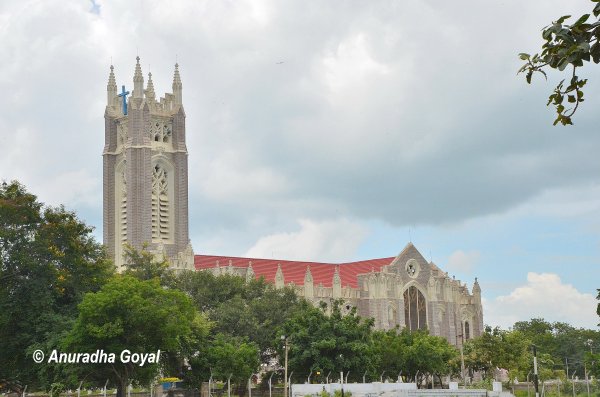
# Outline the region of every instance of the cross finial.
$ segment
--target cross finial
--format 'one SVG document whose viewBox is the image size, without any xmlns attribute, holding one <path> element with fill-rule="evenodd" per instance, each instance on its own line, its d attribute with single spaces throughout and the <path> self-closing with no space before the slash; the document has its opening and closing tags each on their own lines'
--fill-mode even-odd
<svg viewBox="0 0 600 397">
<path fill-rule="evenodd" d="M 122 85 L 122 92 L 117 96 L 124 98 L 122 99 L 123 109 L 123 114 L 126 115 L 127 115 L 127 103 L 126 96 L 130 94 L 128 90 L 127 92 L 125 89 L 125 85 Z"/>
</svg>

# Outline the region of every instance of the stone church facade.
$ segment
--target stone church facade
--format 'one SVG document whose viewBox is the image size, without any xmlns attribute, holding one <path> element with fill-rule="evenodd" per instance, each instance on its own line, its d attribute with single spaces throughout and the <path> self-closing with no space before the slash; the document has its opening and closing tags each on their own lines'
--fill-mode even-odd
<svg viewBox="0 0 600 397">
<path fill-rule="evenodd" d="M 348 311 L 355 307 L 360 316 L 373 318 L 377 329 L 407 328 L 411 330 L 428 329 L 431 334 L 445 337 L 451 344 L 460 345 L 466 340 L 480 335 L 484 329 L 480 287 L 476 278 L 471 291 L 463 283 L 450 277 L 432 262 L 425 259 L 411 242 L 397 256 L 349 263 L 323 263 L 205 255 L 194 255 L 189 239 L 188 224 L 188 173 L 185 131 L 185 114 L 182 101 L 182 85 L 177 63 L 174 72 L 172 92 L 157 100 L 150 73 L 145 87 L 138 56 L 134 74 L 134 89 L 127 101 L 125 86 L 119 94 L 112 65 L 107 88 L 107 102 L 105 117 L 103 237 L 105 246 L 119 270 L 123 265 L 123 247 L 126 242 L 138 250 L 145 246 L 158 256 L 168 258 L 174 269 L 208 271 L 218 274 L 233 274 L 249 279 L 263 277 L 279 288 L 290 286 L 300 295 L 317 305 L 322 301 L 329 305 L 334 300 L 341 300 L 343 310 Z"/>
<path fill-rule="evenodd" d="M 373 318 L 377 329 L 407 328 L 411 330 L 428 329 L 431 334 L 445 337 L 451 344 L 460 345 L 466 340 L 480 335 L 483 330 L 483 316 L 480 286 L 475 278 L 471 293 L 466 285 L 450 277 L 432 262 L 426 260 L 413 244 L 409 243 L 396 257 L 391 257 L 339 264 L 203 255 L 195 255 L 196 269 L 211 272 L 216 275 L 227 274 L 237 275 L 249 279 L 263 277 L 268 281 L 273 282 L 277 288 L 291 287 L 301 296 L 317 305 L 321 302 L 330 305 L 333 300 L 342 300 L 342 310 L 349 311 L 355 307 L 361 317 Z"/>
</svg>

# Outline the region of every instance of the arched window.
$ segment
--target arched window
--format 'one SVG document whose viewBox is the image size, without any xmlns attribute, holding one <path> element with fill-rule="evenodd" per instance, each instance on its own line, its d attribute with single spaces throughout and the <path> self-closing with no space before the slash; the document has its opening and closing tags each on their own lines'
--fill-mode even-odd
<svg viewBox="0 0 600 397">
<path fill-rule="evenodd" d="M 152 236 L 153 240 L 169 240 L 170 234 L 170 218 L 169 187 L 167 170 L 159 164 L 156 164 L 153 169 L 152 202 Z"/>
<path fill-rule="evenodd" d="M 426 329 L 426 302 L 423 294 L 414 286 L 410 286 L 404 293 L 404 302 L 405 320 L 406 326 L 412 331 L 423 329 Z"/>
<path fill-rule="evenodd" d="M 471 339 L 470 338 L 470 327 L 469 322 L 465 321 L 464 325 L 465 335 L 465 340 Z"/>
</svg>

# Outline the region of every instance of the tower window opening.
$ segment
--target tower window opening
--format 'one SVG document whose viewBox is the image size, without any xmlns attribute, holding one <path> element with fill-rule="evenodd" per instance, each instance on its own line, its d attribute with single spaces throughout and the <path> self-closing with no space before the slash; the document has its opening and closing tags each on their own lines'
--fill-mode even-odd
<svg viewBox="0 0 600 397">
<path fill-rule="evenodd" d="M 170 206 L 168 186 L 168 172 L 158 164 L 153 167 L 152 204 L 152 238 L 155 240 L 168 240 L 170 232 Z"/>
</svg>

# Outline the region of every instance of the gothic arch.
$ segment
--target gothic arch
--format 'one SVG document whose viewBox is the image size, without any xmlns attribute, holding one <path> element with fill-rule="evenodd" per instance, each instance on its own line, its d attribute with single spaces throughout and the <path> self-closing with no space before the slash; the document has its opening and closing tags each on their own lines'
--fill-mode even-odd
<svg viewBox="0 0 600 397">
<path fill-rule="evenodd" d="M 127 240 L 127 194 L 126 161 L 124 157 L 115 165 L 114 172 L 115 172 L 114 177 L 115 184 L 114 185 L 115 192 L 114 197 L 114 222 L 115 260 L 117 267 L 121 266 L 123 262 L 123 245 Z"/>
<path fill-rule="evenodd" d="M 413 286 L 421 292 L 428 302 L 429 298 L 427 292 L 427 290 L 420 284 L 415 280 L 411 280 L 405 284 L 402 291 L 403 293 L 409 288 Z"/>
<path fill-rule="evenodd" d="M 151 212 L 152 238 L 153 242 L 172 242 L 173 238 L 174 220 L 173 208 L 174 204 L 174 168 L 171 163 L 164 156 L 160 155 L 152 158 L 152 203 Z"/>
<path fill-rule="evenodd" d="M 426 294 L 422 290 L 417 284 L 412 282 L 407 284 L 403 294 L 404 303 L 405 325 L 409 330 L 413 331 L 427 328 L 428 320 L 427 322 L 428 315 Z"/>
</svg>

